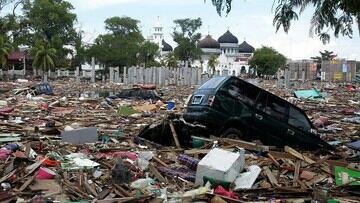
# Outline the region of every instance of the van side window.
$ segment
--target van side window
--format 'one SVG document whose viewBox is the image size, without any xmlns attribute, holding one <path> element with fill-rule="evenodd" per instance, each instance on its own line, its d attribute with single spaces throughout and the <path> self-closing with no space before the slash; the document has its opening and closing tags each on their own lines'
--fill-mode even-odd
<svg viewBox="0 0 360 203">
<path fill-rule="evenodd" d="M 267 96 L 268 94 L 264 92 L 260 92 L 260 94 L 257 99 L 256 102 L 256 108 L 261 111 L 265 112 L 266 104 L 267 100 Z"/>
<path fill-rule="evenodd" d="M 239 80 L 231 80 L 233 81 L 229 81 L 231 82 L 225 86 L 225 89 L 227 89 L 227 92 L 233 97 L 239 99 L 241 98 L 243 94 L 242 87 Z"/>
<path fill-rule="evenodd" d="M 288 112 L 288 105 L 286 102 L 286 101 L 281 100 L 281 99 L 269 94 L 266 108 L 266 113 L 272 116 L 277 119 L 282 121 L 286 121 Z"/>
<path fill-rule="evenodd" d="M 311 125 L 305 115 L 301 112 L 293 107 L 290 107 L 289 114 L 289 118 L 288 122 L 290 126 L 291 125 L 297 128 L 301 129 L 305 131 L 310 131 L 311 129 Z"/>
<path fill-rule="evenodd" d="M 243 101 L 251 105 L 254 105 L 258 96 L 260 92 L 260 89 L 251 85 L 250 85 L 246 83 L 242 83 L 242 87 L 244 91 L 243 94 Z"/>
<path fill-rule="evenodd" d="M 260 90 L 260 89 L 251 85 L 247 84 L 247 83 L 240 80 L 231 80 L 225 87 L 226 91 L 233 97 L 246 103 L 250 105 L 254 105 L 259 94 Z"/>
</svg>

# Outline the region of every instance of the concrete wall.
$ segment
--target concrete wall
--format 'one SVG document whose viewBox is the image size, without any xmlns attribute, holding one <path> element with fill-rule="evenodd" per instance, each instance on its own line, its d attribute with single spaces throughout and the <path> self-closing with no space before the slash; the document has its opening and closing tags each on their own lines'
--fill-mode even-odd
<svg viewBox="0 0 360 203">
<path fill-rule="evenodd" d="M 290 62 L 289 64 L 290 76 L 291 80 L 303 80 L 305 81 L 317 79 L 317 77 L 320 77 L 322 81 L 335 82 L 351 82 L 355 81 L 356 69 L 356 61 L 337 60 L 331 61 L 326 61 L 322 62 L 320 71 L 317 68 L 317 64 L 309 60 L 304 60 L 302 61 L 298 61 Z"/>
</svg>

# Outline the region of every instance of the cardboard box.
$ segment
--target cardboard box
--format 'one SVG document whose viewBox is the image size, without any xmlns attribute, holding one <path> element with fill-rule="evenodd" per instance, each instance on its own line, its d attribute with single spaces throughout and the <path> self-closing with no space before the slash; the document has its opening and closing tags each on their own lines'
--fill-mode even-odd
<svg viewBox="0 0 360 203">
<path fill-rule="evenodd" d="M 218 148 L 214 148 L 200 161 L 197 167 L 196 175 L 196 179 L 195 183 L 203 186 L 203 177 L 205 176 L 210 177 L 214 179 L 229 182 L 233 182 L 239 174 L 243 169 L 245 164 L 245 150 L 241 149 L 239 152 L 235 153 Z"/>
</svg>

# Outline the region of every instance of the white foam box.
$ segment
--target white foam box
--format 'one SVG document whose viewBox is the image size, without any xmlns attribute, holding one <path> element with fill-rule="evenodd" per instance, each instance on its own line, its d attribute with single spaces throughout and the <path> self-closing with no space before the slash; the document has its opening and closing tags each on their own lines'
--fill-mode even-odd
<svg viewBox="0 0 360 203">
<path fill-rule="evenodd" d="M 203 177 L 206 176 L 215 179 L 229 182 L 233 182 L 239 174 L 244 168 L 245 162 L 245 150 L 241 148 L 237 153 L 232 152 L 228 151 L 218 148 L 214 148 L 200 161 L 197 167 L 196 175 L 196 179 L 195 183 L 203 186 Z"/>
</svg>

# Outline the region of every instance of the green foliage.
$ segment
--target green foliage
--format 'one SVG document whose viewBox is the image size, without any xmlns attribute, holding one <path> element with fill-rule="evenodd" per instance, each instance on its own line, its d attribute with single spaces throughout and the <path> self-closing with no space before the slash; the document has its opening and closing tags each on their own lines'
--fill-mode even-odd
<svg viewBox="0 0 360 203">
<path fill-rule="evenodd" d="M 324 52 L 320 52 L 322 51 L 318 52 L 320 53 L 320 56 L 311 57 L 311 60 L 312 58 L 315 62 L 320 64 L 323 61 L 328 61 L 334 59 L 336 56 L 333 51 L 324 50 Z"/>
<path fill-rule="evenodd" d="M 140 21 L 124 16 L 126 17 L 115 17 L 109 18 L 105 20 L 105 29 L 111 32 L 115 35 L 127 36 L 131 34 L 136 34 L 140 33 L 140 29 L 139 29 L 138 25 Z"/>
<path fill-rule="evenodd" d="M 140 64 L 144 64 L 145 67 L 155 66 L 159 66 L 155 63 L 155 57 L 159 56 L 159 46 L 156 44 L 148 41 L 144 41 L 140 46 L 140 49 L 137 55 L 138 57 L 138 63 Z"/>
<path fill-rule="evenodd" d="M 99 35 L 96 39 L 94 45 L 91 46 L 87 52 L 88 58 L 94 57 L 101 63 L 107 66 L 118 66 L 120 67 L 136 65 L 137 63 L 137 56 L 139 52 L 144 39 L 142 35 L 138 26 L 139 21 L 132 19 L 128 17 L 113 17 L 105 20 L 105 26 L 109 34 Z"/>
<path fill-rule="evenodd" d="M 285 66 L 286 62 L 286 57 L 281 54 L 274 49 L 270 47 L 263 46 L 262 48 L 258 49 L 256 49 L 253 56 L 249 61 L 249 65 L 256 68 L 258 74 L 261 75 L 275 75 L 279 68 Z"/>
<path fill-rule="evenodd" d="M 24 21 L 28 26 L 27 41 L 27 45 L 34 46 L 37 41 L 45 41 L 49 47 L 56 49 L 56 58 L 54 62 L 55 66 L 64 67 L 69 66 L 69 60 L 65 57 L 72 52 L 71 50 L 64 48 L 64 45 L 74 45 L 77 35 L 77 34 L 74 28 L 74 24 L 76 20 L 76 14 L 72 13 L 73 7 L 69 2 L 62 0 L 33 0 L 35 1 L 25 0 L 23 8 L 24 17 Z"/>
<path fill-rule="evenodd" d="M 56 57 L 56 50 L 53 48 L 51 48 L 49 43 L 47 42 L 39 41 L 35 44 L 37 45 L 31 49 L 30 52 L 34 59 L 33 64 L 33 65 L 36 68 L 43 70 L 44 72 L 47 71 L 55 66 L 54 60 Z"/>
<path fill-rule="evenodd" d="M 218 57 L 213 54 L 211 54 L 208 61 L 208 67 L 210 67 L 212 71 L 212 73 L 215 73 L 215 69 L 219 62 L 218 62 L 217 58 Z"/>
<path fill-rule="evenodd" d="M 7 42 L 5 37 L 4 37 L 0 35 L 0 67 L 3 68 L 4 68 L 7 62 L 7 58 L 12 48 L 11 47 L 10 43 Z"/>
<path fill-rule="evenodd" d="M 172 53 L 168 53 L 164 58 L 163 63 L 165 64 L 163 64 L 164 66 L 173 68 L 178 67 L 178 59 L 174 52 L 170 52 Z"/>
<path fill-rule="evenodd" d="M 211 0 L 213 5 L 215 6 L 217 11 L 220 16 L 221 16 L 224 11 L 225 11 L 227 15 L 231 10 L 232 4 L 232 0 Z"/>
<path fill-rule="evenodd" d="M 86 58 L 86 48 L 82 42 L 83 37 L 82 36 L 83 32 L 81 31 L 79 31 L 76 36 L 74 44 L 75 52 L 77 53 L 71 53 L 72 55 L 72 59 L 71 66 L 74 70 L 75 67 L 79 67 L 85 62 Z"/>
<path fill-rule="evenodd" d="M 311 22 L 310 32 L 316 34 L 321 39 L 324 44 L 330 41 L 330 36 L 329 31 L 331 30 L 336 37 L 340 35 L 352 37 L 353 35 L 353 25 L 356 21 L 360 32 L 360 5 L 358 0 L 274 0 L 275 15 L 273 23 L 277 31 L 282 27 L 285 32 L 288 32 L 291 26 L 292 21 L 298 20 L 300 14 L 308 7 L 315 7 Z M 234 0 L 212 0 L 213 5 L 215 6 L 219 14 L 225 11 L 228 13 L 231 11 L 231 5 Z"/>
<path fill-rule="evenodd" d="M 174 21 L 174 22 L 176 26 L 174 29 L 173 36 L 174 41 L 178 44 L 178 48 L 177 46 L 174 51 L 176 56 L 181 60 L 185 62 L 186 61 L 191 62 L 196 59 L 200 58 L 201 53 L 201 49 L 196 46 L 201 37 L 201 34 L 197 32 L 200 27 L 201 27 L 202 23 L 202 22 L 200 18 L 194 19 L 185 18 L 187 19 L 179 19 Z"/>
</svg>

